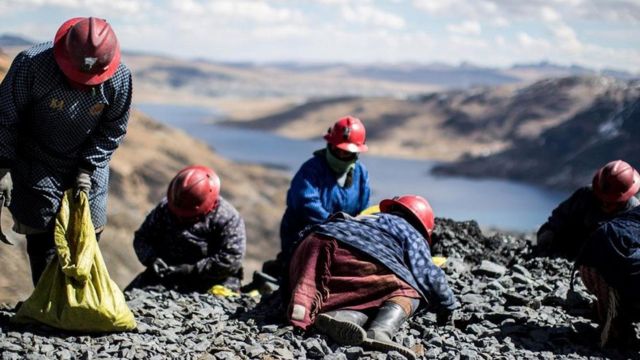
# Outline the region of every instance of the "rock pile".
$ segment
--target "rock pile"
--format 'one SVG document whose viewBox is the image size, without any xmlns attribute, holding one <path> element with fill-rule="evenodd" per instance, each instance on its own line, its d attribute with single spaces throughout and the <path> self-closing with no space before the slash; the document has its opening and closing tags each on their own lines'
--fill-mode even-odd
<svg viewBox="0 0 640 360">
<path fill-rule="evenodd" d="M 434 247 L 434 253 L 449 256 L 446 272 L 461 305 L 455 327 L 436 327 L 434 314 L 422 311 L 402 327 L 395 339 L 426 359 L 493 359 L 555 358 L 578 359 L 591 357 L 606 358 L 640 358 L 638 350 L 602 349 L 597 348 L 598 327 L 591 319 L 590 304 L 593 300 L 579 281 L 575 281 L 574 291 L 569 291 L 571 264 L 565 260 L 533 257 L 527 237 L 498 234 L 488 237 L 482 234 L 475 222 L 461 222 L 439 219 L 434 239 L 441 242 Z M 360 347 L 339 346 L 322 335 L 311 332 L 304 335 L 287 325 L 282 316 L 283 308 L 278 295 L 266 296 L 260 301 L 247 295 L 231 298 L 220 298 L 204 294 L 182 294 L 157 288 L 149 288 L 128 293 L 128 302 L 138 321 L 137 332 L 93 336 L 63 332 L 38 326 L 15 326 L 8 322 L 14 310 L 5 308 L 0 311 L 0 359 L 107 359 L 114 358 L 137 359 L 161 359 L 168 358 L 201 359 L 404 359 L 402 355 L 395 352 L 385 354 Z"/>
</svg>

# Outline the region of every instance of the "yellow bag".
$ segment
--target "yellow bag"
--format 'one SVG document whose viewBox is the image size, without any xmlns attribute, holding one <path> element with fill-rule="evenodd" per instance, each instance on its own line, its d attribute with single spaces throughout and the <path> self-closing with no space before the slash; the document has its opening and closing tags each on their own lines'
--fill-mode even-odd
<svg viewBox="0 0 640 360">
<path fill-rule="evenodd" d="M 27 323 L 38 322 L 61 329 L 88 332 L 102 332 L 123 331 L 135 329 L 136 323 L 120 289 L 110 278 L 95 237 L 95 232 L 90 214 L 87 193 L 81 192 L 79 198 L 75 198 L 72 190 L 68 190 L 63 197 L 60 210 L 55 221 L 55 241 L 57 256 L 47 266 L 30 297 L 24 302 L 12 320 L 19 323 Z"/>
</svg>

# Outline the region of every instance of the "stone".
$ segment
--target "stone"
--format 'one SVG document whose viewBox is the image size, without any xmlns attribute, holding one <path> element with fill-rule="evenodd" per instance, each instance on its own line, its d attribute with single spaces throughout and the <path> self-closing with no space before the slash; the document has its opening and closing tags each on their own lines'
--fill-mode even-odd
<svg viewBox="0 0 640 360">
<path fill-rule="evenodd" d="M 506 267 L 487 260 L 482 260 L 481 264 L 475 269 L 475 273 L 482 275 L 486 275 L 492 277 L 499 277 L 506 272 Z"/>
</svg>

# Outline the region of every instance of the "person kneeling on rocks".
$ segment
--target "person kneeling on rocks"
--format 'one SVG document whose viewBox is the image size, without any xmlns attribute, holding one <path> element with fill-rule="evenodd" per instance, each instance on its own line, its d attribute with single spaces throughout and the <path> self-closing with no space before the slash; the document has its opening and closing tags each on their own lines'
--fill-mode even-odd
<svg viewBox="0 0 640 360">
<path fill-rule="evenodd" d="M 626 162 L 621 160 L 617 160 L 608 163 L 597 171 L 593 177 L 592 186 L 586 186 L 579 189 L 557 207 L 553 211 L 546 223 L 541 226 L 537 234 L 537 250 L 547 253 L 556 254 L 572 260 L 577 257 L 584 243 L 600 224 L 634 208 L 640 205 L 640 201 L 636 196 L 640 188 L 640 176 L 636 170 Z"/>
<path fill-rule="evenodd" d="M 189 166 L 178 172 L 169 185 L 166 197 L 150 212 L 141 226 L 135 233 L 133 242 L 136 255 L 147 269 L 132 281 L 126 290 L 154 285 L 161 285 L 181 291 L 207 291 L 214 285 L 222 285 L 234 291 L 238 291 L 243 274 L 242 266 L 246 245 L 245 225 L 243 220 L 236 209 L 220 195 L 220 179 L 212 169 L 204 166 Z"/>
<path fill-rule="evenodd" d="M 452 321 L 453 311 L 458 304 L 442 270 L 432 263 L 430 251 L 431 234 L 434 226 L 433 210 L 426 199 L 412 194 L 380 201 L 380 213 L 353 217 L 344 213 L 336 213 L 323 223 L 309 227 L 302 233 L 303 239 L 295 250 L 289 269 L 291 296 L 288 313 L 289 321 L 295 326 L 306 330 L 312 325 L 340 344 L 349 345 L 367 345 L 375 349 L 387 351 L 395 350 L 410 358 L 416 357 L 412 351 L 393 342 L 392 339 L 404 321 L 414 314 L 421 302 L 436 310 L 440 325 Z"/>
<path fill-rule="evenodd" d="M 597 317 L 601 327 L 601 346 L 608 344 L 623 345 L 638 345 L 632 321 L 640 321 L 640 206 L 610 221 L 599 227 L 586 243 L 584 248 L 576 262 L 578 266 L 580 276 L 587 289 L 597 297 Z"/>
</svg>

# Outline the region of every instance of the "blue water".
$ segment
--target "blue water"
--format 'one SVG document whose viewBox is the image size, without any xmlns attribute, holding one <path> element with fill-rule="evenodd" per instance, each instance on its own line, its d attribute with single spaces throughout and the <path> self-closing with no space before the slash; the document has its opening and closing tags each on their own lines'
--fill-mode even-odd
<svg viewBox="0 0 640 360">
<path fill-rule="evenodd" d="M 531 231 L 544 222 L 551 211 L 559 202 L 569 195 L 565 192 L 555 191 L 527 184 L 503 180 L 483 180 L 454 177 L 432 176 L 429 171 L 436 163 L 432 161 L 409 160 L 363 154 L 361 158 L 369 171 L 373 193 L 372 203 L 394 195 L 411 193 L 421 195 L 429 200 L 437 216 L 463 220 L 475 219 L 484 228 L 494 227 L 508 230 Z M 220 114 L 211 109 L 171 105 L 137 104 L 136 108 L 163 123 L 183 130 L 190 135 L 207 143 L 221 155 L 235 161 L 264 164 L 285 168 L 292 175 L 304 161 L 310 157 L 313 151 L 325 146 L 322 140 L 313 141 L 289 139 L 268 132 L 234 128 L 215 124 L 215 120 L 221 118 Z M 368 142 L 369 146 L 375 146 L 375 142 Z"/>
</svg>

